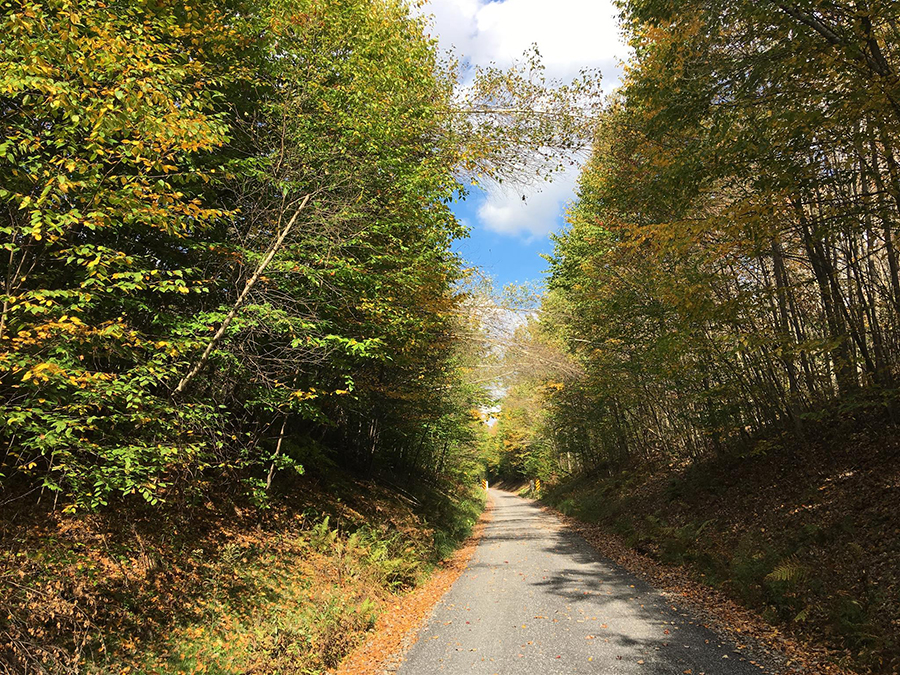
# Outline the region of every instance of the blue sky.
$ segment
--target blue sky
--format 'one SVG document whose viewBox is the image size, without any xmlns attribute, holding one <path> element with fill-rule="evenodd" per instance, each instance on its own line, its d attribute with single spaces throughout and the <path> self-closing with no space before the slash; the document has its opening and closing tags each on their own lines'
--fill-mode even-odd
<svg viewBox="0 0 900 675">
<path fill-rule="evenodd" d="M 620 39 L 612 0 L 431 0 L 422 11 L 433 16 L 432 25 L 443 49 L 453 49 L 462 60 L 475 64 L 509 65 L 535 43 L 543 56 L 547 77 L 565 80 L 573 78 L 583 68 L 596 68 L 602 71 L 605 91 L 614 88 L 621 72 L 620 62 L 627 58 L 627 51 Z M 579 170 L 575 168 L 558 176 L 551 184 L 485 192 L 473 190 L 467 200 L 456 205 L 453 211 L 471 228 L 471 237 L 457 243 L 457 250 L 470 262 L 481 267 L 501 286 L 511 283 L 540 282 L 547 263 L 539 255 L 553 251 L 549 234 L 563 227 L 565 207 L 573 198 Z"/>
<path fill-rule="evenodd" d="M 454 211 L 458 218 L 471 228 L 471 237 L 456 242 L 456 249 L 467 261 L 479 267 L 496 281 L 498 286 L 514 283 L 540 282 L 548 264 L 540 255 L 552 253 L 553 245 L 547 234 L 538 236 L 530 234 L 499 232 L 488 229 L 484 221 L 478 214 L 478 209 L 486 203 L 487 197 L 484 193 L 474 191 L 467 200 L 456 205 Z M 548 227 L 555 231 L 564 226 L 561 212 L 548 220 Z"/>
</svg>

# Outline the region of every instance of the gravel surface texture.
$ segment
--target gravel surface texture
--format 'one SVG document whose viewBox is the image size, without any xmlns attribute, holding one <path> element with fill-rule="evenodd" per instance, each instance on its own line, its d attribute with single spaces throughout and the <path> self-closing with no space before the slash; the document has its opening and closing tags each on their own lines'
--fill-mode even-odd
<svg viewBox="0 0 900 675">
<path fill-rule="evenodd" d="M 752 655 L 696 621 L 688 612 L 674 606 L 651 587 L 599 555 L 586 542 L 532 502 L 503 491 L 491 490 L 494 506 L 493 517 L 466 571 L 437 605 L 399 669 L 399 675 L 431 675 L 439 672 L 454 675 L 550 675 L 576 673 L 597 673 L 613 675 L 758 675 L 766 671 L 756 664 Z"/>
</svg>

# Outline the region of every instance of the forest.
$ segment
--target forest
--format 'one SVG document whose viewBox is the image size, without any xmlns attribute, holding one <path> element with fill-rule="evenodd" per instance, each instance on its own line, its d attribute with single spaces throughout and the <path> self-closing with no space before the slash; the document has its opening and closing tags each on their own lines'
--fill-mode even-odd
<svg viewBox="0 0 900 675">
<path fill-rule="evenodd" d="M 893 0 L 620 0 L 620 25 L 632 51 L 620 87 L 604 97 L 596 72 L 562 83 L 546 76 L 537 46 L 508 68 L 474 67 L 440 50 L 424 13 L 402 0 L 8 0 L 0 11 L 0 236 L 5 269 L 0 292 L 0 540 L 0 673 L 325 672 L 338 666 L 397 595 L 418 585 L 467 537 L 483 506 L 482 479 L 544 480 L 543 501 L 584 520 L 602 523 L 640 551 L 692 570 L 785 630 L 816 637 L 848 665 L 886 674 L 900 666 L 900 499 L 896 434 L 900 403 L 900 9 Z M 468 232 L 452 208 L 473 189 L 540 181 L 583 159 L 577 197 L 554 241 L 538 303 L 510 322 L 508 307 L 454 248 Z"/>
</svg>

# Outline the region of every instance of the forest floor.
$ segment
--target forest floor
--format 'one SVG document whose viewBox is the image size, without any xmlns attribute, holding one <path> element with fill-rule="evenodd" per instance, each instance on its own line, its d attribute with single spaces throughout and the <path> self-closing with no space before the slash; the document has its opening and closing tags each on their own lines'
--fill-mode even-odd
<svg viewBox="0 0 900 675">
<path fill-rule="evenodd" d="M 718 612 L 718 619 L 785 652 L 793 661 L 797 672 L 822 673 L 852 668 L 858 672 L 891 674 L 900 672 L 900 441 L 896 427 L 881 424 L 831 427 L 802 448 L 776 438 L 757 444 L 752 452 L 681 467 L 670 465 L 648 473 L 646 469 L 623 472 L 615 476 L 585 476 L 556 485 L 545 496 L 545 502 L 582 523 L 581 533 L 604 553 L 631 569 L 644 572 L 656 585 L 667 584 L 672 591 Z"/>
<path fill-rule="evenodd" d="M 115 505 L 97 513 L 69 515 L 17 503 L 0 512 L 0 673 L 263 673 L 274 672 L 323 673 L 333 668 L 364 639 L 381 614 L 423 581 L 468 535 L 482 508 L 481 491 L 456 487 L 404 489 L 333 472 L 327 477 L 298 479 L 285 498 L 274 499 L 263 509 L 224 491 L 196 501 L 152 507 L 136 502 Z"/>
</svg>

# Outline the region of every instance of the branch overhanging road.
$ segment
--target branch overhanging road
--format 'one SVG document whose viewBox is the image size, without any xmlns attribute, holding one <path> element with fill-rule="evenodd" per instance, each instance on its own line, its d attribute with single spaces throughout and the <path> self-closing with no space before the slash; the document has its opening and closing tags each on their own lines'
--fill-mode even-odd
<svg viewBox="0 0 900 675">
<path fill-rule="evenodd" d="M 650 586 L 599 555 L 586 542 L 532 502 L 493 488 L 494 515 L 465 573 L 437 605 L 399 669 L 399 675 L 549 675 L 581 673 L 620 675 L 759 675 L 764 671 L 750 662 L 751 655 L 700 624 L 684 611 L 676 608 Z"/>
</svg>

